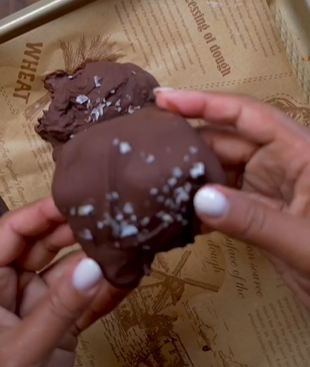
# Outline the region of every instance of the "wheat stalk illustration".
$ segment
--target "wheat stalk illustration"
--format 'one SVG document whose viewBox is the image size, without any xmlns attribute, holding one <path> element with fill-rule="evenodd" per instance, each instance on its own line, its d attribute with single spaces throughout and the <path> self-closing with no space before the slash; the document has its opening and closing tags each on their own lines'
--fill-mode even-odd
<svg viewBox="0 0 310 367">
<path fill-rule="evenodd" d="M 115 62 L 125 56 L 120 49 L 117 49 L 117 41 L 111 41 L 111 35 L 104 37 L 98 35 L 88 41 L 86 40 L 85 36 L 81 36 L 75 48 L 72 43 L 61 40 L 59 42 L 63 57 L 64 63 L 64 70 L 69 74 L 73 73 L 87 61 L 93 61 L 93 62 L 102 60 Z M 48 92 L 47 92 L 25 110 L 24 115 L 27 120 L 32 120 L 51 100 Z"/>
<path fill-rule="evenodd" d="M 285 113 L 286 115 L 308 127 L 310 126 L 310 110 L 308 107 L 302 106 L 298 106 L 293 103 L 286 98 L 280 98 L 276 97 L 274 98 L 270 98 L 264 101 L 267 103 L 275 107 Z"/>
</svg>

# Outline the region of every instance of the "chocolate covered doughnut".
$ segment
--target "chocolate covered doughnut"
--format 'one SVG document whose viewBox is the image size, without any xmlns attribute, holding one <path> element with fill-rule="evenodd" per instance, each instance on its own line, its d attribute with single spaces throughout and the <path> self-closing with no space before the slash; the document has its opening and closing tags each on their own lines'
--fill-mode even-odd
<svg viewBox="0 0 310 367">
<path fill-rule="evenodd" d="M 7 211 L 8 213 L 9 209 L 6 204 L 2 197 L 0 195 L 0 219 Z"/>
<path fill-rule="evenodd" d="M 149 107 L 139 110 L 134 114 L 120 117 L 96 126 L 77 136 L 65 144 L 57 160 L 52 189 L 53 196 L 59 210 L 66 216 L 78 242 L 82 245 L 85 252 L 99 263 L 107 280 L 117 288 L 135 288 L 144 275 L 149 273 L 151 264 L 156 253 L 193 243 L 195 235 L 199 234 L 201 224 L 194 211 L 193 204 L 193 197 L 198 189 L 206 183 L 224 183 L 224 174 L 219 162 L 197 131 L 181 116 L 153 107 Z"/>
<path fill-rule="evenodd" d="M 154 103 L 155 99 L 153 88 L 160 86 L 154 77 L 136 65 L 129 63 L 118 63 L 106 61 L 89 62 L 72 75 L 62 71 L 58 71 L 48 76 L 45 81 L 45 88 L 51 93 L 52 101 L 48 110 L 44 112 L 44 116 L 40 118 L 35 130 L 43 139 L 49 141 L 54 148 L 59 147 L 77 134 L 86 130 L 96 124 L 126 114 L 131 114 L 143 107 Z"/>
</svg>

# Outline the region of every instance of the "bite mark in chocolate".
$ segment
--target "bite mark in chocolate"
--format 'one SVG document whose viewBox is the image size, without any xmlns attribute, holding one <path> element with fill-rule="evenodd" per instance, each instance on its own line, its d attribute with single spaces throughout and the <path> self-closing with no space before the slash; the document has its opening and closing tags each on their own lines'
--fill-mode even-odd
<svg viewBox="0 0 310 367">
<path fill-rule="evenodd" d="M 90 128 L 95 124 L 104 122 L 121 115 L 133 114 L 141 108 L 155 104 L 155 97 L 152 90 L 160 85 L 153 76 L 136 65 L 129 63 L 118 63 L 106 61 L 89 62 L 82 68 L 76 71 L 72 76 L 63 71 L 58 71 L 48 76 L 45 80 L 45 87 L 50 93 L 52 101 L 48 109 L 38 121 L 39 122 L 35 129 L 41 138 L 51 143 L 54 149 L 53 157 L 55 161 L 61 149 L 62 145 L 78 134 Z"/>
</svg>

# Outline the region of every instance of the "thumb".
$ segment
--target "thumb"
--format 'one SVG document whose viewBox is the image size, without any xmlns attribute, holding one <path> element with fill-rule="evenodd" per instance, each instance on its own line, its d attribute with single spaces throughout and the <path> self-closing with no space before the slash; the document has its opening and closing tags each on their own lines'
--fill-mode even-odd
<svg viewBox="0 0 310 367">
<path fill-rule="evenodd" d="M 35 365 L 49 356 L 52 351 L 56 348 L 60 341 L 70 328 L 91 303 L 99 289 L 102 278 L 102 273 L 98 264 L 90 258 L 85 258 L 76 265 L 74 269 L 69 269 L 66 274 L 53 285 L 47 295 L 37 306 L 21 323 L 18 329 L 14 335 L 14 346 L 15 350 L 19 350 L 19 355 L 23 356 L 22 366 Z"/>
<path fill-rule="evenodd" d="M 269 252 L 301 270 L 309 271 L 310 251 L 310 246 L 308 246 L 308 240 L 310 236 L 310 231 L 309 224 L 306 218 L 291 215 L 287 213 L 275 209 L 243 192 L 216 185 L 202 187 L 196 194 L 194 198 L 194 205 L 197 214 L 206 226 L 242 241 L 250 243 L 260 248 Z"/>
</svg>

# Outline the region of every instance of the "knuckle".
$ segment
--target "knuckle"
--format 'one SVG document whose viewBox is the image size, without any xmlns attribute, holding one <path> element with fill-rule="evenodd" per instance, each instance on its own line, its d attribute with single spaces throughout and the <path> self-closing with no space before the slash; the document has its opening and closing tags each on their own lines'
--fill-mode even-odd
<svg viewBox="0 0 310 367">
<path fill-rule="evenodd" d="M 55 318 L 65 320 L 69 322 L 75 319 L 79 314 L 78 310 L 75 309 L 74 306 L 71 306 L 65 302 L 59 294 L 57 294 L 51 293 L 49 297 L 48 296 L 48 301 L 47 303 L 49 311 Z"/>
<path fill-rule="evenodd" d="M 245 216 L 244 221 L 241 229 L 242 235 L 245 239 L 249 239 L 252 240 L 255 235 L 261 231 L 264 231 L 264 229 L 266 225 L 266 217 L 265 212 L 262 207 L 261 205 L 256 205 L 252 203 L 247 204 L 244 214 L 245 214 Z"/>
</svg>

